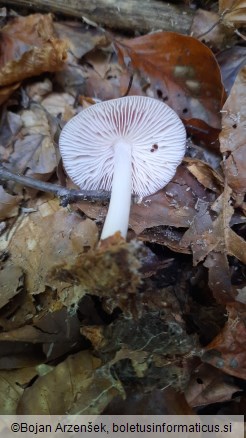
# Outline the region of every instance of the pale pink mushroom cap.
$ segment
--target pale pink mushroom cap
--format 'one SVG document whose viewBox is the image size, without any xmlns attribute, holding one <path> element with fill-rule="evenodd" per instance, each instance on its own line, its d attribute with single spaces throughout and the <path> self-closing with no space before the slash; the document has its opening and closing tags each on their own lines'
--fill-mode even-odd
<svg viewBox="0 0 246 438">
<path fill-rule="evenodd" d="M 68 122 L 62 131 L 59 144 L 61 153 L 65 168 L 72 181 L 85 190 L 112 190 L 110 211 L 113 193 L 117 188 L 111 187 L 117 185 L 119 190 L 114 197 L 123 196 L 126 190 L 131 192 L 127 198 L 130 202 L 131 193 L 136 194 L 142 197 L 152 194 L 164 187 L 172 178 L 185 153 L 186 139 L 185 128 L 176 113 L 167 105 L 155 99 L 142 96 L 129 96 L 96 104 L 82 111 Z M 112 225 L 112 233 L 109 229 L 102 238 L 107 237 L 115 232 Z M 127 230 L 124 225 L 124 230 L 119 229 L 123 236 Z M 115 173 L 119 174 L 116 179 Z M 124 183 L 125 177 L 128 182 Z M 119 205 L 114 207 L 119 209 Z"/>
</svg>

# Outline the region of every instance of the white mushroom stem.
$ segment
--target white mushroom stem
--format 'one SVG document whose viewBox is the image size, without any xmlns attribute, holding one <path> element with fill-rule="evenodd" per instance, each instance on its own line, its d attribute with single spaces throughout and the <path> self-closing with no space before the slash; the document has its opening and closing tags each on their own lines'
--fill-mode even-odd
<svg viewBox="0 0 246 438">
<path fill-rule="evenodd" d="M 113 235 L 119 231 L 124 239 L 126 237 L 128 228 L 129 214 L 130 214 L 132 178 L 132 166 L 131 145 L 122 139 L 115 144 L 114 167 L 114 171 L 111 195 L 109 207 L 107 215 L 101 235 L 101 240 Z"/>
</svg>

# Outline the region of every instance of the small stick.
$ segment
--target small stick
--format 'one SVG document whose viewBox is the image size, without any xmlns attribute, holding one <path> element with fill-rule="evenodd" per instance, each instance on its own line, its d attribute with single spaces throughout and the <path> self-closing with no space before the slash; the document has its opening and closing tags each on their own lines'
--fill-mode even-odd
<svg viewBox="0 0 246 438">
<path fill-rule="evenodd" d="M 87 191 L 72 189 L 68 189 L 58 185 L 33 179 L 33 178 L 21 175 L 16 174 L 8 170 L 1 165 L 0 166 L 0 181 L 13 181 L 22 185 L 28 187 L 41 191 L 53 194 L 60 199 L 60 205 L 64 207 L 71 203 L 82 201 L 94 202 L 99 201 L 109 201 L 110 197 L 109 192 L 103 191 Z"/>
</svg>

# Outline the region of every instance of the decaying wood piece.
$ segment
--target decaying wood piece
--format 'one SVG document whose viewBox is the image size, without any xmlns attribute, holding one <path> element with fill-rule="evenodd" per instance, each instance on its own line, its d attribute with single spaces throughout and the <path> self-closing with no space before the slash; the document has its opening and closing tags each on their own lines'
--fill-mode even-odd
<svg viewBox="0 0 246 438">
<path fill-rule="evenodd" d="M 189 34 L 190 29 L 194 13 L 183 5 L 177 6 L 157 0 L 89 0 L 5 0 L 4 5 L 16 8 L 24 7 L 36 12 L 37 11 L 59 13 L 70 16 L 92 21 L 103 27 L 126 31 L 134 31 L 145 33 L 154 30 L 176 31 L 185 34 Z"/>
</svg>

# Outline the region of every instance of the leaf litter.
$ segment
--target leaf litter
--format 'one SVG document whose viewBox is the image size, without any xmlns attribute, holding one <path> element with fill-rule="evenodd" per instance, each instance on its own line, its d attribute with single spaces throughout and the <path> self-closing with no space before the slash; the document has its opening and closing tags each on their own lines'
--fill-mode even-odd
<svg viewBox="0 0 246 438">
<path fill-rule="evenodd" d="M 5 414 L 21 413 L 26 414 L 98 414 L 112 410 L 112 404 L 125 413 L 130 400 L 132 412 L 147 412 L 131 393 L 139 394 L 139 401 L 148 393 L 150 411 L 159 412 L 156 401 L 162 392 L 162 403 L 169 405 L 170 413 L 183 413 L 215 403 L 223 404 L 241 389 L 238 379 L 245 379 L 245 224 L 244 119 L 245 71 L 235 29 L 245 23 L 243 1 L 232 2 L 220 0 L 217 13 L 207 10 L 197 11 L 192 37 L 172 32 L 160 32 L 131 38 L 72 21 L 53 20 L 51 15 L 35 14 L 13 17 L 2 29 L 2 56 L 0 68 L 0 103 L 6 102 L 1 108 L 0 151 L 1 164 L 10 170 L 39 180 L 57 182 L 73 186 L 62 170 L 55 140 L 60 127 L 83 108 L 99 101 L 124 96 L 132 77 L 129 94 L 152 96 L 168 104 L 180 115 L 190 136 L 186 156 L 171 182 L 157 193 L 132 204 L 127 243 L 117 235 L 98 245 L 98 238 L 107 209 L 105 204 L 81 202 L 63 208 L 55 198 L 11 181 L 3 182 L 0 193 L 0 283 L 1 287 L 0 312 L 0 381 L 1 393 L 8 393 L 8 401 L 0 399 L 1 412 Z M 217 50 L 225 51 L 231 42 L 238 58 L 229 79 Z M 203 22 L 202 35 L 210 25 L 214 30 L 199 38 L 199 20 Z M 227 85 L 227 100 L 222 78 Z M 217 16 L 223 21 L 216 25 Z"/>
</svg>

